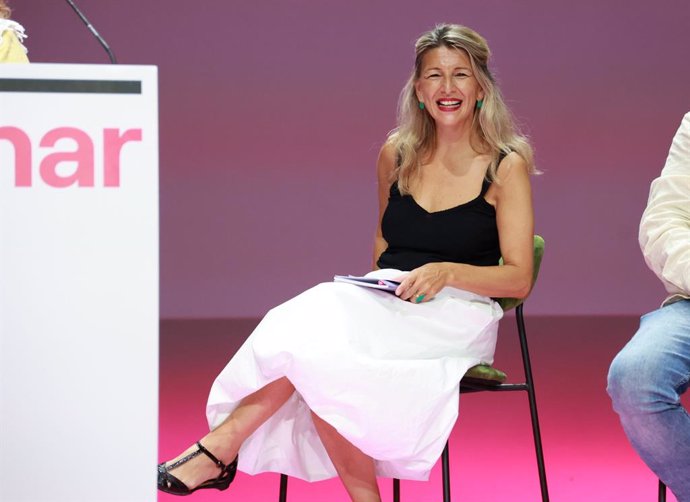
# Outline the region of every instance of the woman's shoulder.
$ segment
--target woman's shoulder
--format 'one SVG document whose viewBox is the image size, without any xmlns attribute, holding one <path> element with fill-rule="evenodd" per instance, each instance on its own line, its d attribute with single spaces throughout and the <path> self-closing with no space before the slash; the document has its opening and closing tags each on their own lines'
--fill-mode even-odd
<svg viewBox="0 0 690 502">
<path fill-rule="evenodd" d="M 502 182 L 507 181 L 513 177 L 529 176 L 529 169 L 527 161 L 515 151 L 512 151 L 501 156 L 496 172 L 496 178 L 499 182 L 499 185 Z"/>
<path fill-rule="evenodd" d="M 530 175 L 527 161 L 516 152 L 510 152 L 500 161 L 493 181 L 490 185 L 485 198 L 489 203 L 495 206 L 500 200 L 513 198 L 515 194 L 528 194 L 530 191 Z"/>
</svg>

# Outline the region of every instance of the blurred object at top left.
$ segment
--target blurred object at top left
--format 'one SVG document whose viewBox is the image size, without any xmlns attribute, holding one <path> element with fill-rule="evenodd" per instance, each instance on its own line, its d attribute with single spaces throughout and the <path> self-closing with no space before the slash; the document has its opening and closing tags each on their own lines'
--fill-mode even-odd
<svg viewBox="0 0 690 502">
<path fill-rule="evenodd" d="M 23 26 L 16 22 L 10 19 L 11 9 L 4 0 L 0 0 L 0 63 L 28 63 L 27 50 L 22 43 L 26 36 Z"/>
</svg>

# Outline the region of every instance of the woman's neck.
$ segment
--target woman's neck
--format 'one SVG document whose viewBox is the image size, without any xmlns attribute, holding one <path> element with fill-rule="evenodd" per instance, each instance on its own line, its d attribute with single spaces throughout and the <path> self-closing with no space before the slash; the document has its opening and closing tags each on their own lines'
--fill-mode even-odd
<svg viewBox="0 0 690 502">
<path fill-rule="evenodd" d="M 471 127 L 463 127 L 462 129 L 456 128 L 440 128 L 436 130 L 436 141 L 433 158 L 446 158 L 450 157 L 458 159 L 466 158 L 464 159 L 474 158 L 482 153 L 475 150 L 472 146 L 476 144 L 476 138 L 472 138 L 474 134 Z"/>
</svg>

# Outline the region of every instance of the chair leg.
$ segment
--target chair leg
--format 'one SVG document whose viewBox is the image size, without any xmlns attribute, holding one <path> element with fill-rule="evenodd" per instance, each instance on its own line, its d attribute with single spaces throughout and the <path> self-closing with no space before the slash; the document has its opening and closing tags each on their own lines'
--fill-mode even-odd
<svg viewBox="0 0 690 502">
<path fill-rule="evenodd" d="M 400 480 L 394 477 L 393 482 L 393 502 L 400 502 Z"/>
<path fill-rule="evenodd" d="M 658 488 L 658 502 L 666 502 L 666 485 L 660 480 L 659 479 Z"/>
<path fill-rule="evenodd" d="M 288 475 L 284 474 L 280 474 L 280 485 L 279 498 L 279 502 L 286 502 L 287 500 Z"/>
<path fill-rule="evenodd" d="M 543 452 L 534 385 L 529 354 L 525 329 L 523 313 L 523 305 L 519 305 L 516 310 L 516 318 L 522 354 L 525 377 L 528 389 L 527 389 L 531 418 L 535 447 L 542 500 L 542 502 L 549 502 L 548 490 Z"/>
<path fill-rule="evenodd" d="M 449 456 L 449 445 L 447 441 L 442 454 L 442 470 L 443 492 L 443 502 L 451 502 L 450 489 L 450 479 Z"/>
</svg>

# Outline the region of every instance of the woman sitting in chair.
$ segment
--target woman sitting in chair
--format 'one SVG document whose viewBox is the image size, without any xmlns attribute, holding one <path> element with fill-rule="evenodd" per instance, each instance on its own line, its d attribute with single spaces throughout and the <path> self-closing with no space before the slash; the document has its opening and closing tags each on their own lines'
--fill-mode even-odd
<svg viewBox="0 0 690 502">
<path fill-rule="evenodd" d="M 530 145 L 517 133 L 487 64 L 490 53 L 485 40 L 471 29 L 456 25 L 440 25 L 417 40 L 414 70 L 402 92 L 398 127 L 391 133 L 378 158 L 380 213 L 374 249 L 374 277 L 400 280 L 395 295 L 340 282 L 320 284 L 270 311 L 213 383 L 206 412 L 212 431 L 176 458 L 159 466 L 158 489 L 182 495 L 201 488 L 226 489 L 238 469 L 251 474 L 267 471 L 279 472 L 311 481 L 339 476 L 354 502 L 380 502 L 376 475 L 408 479 L 425 479 L 441 453 L 457 417 L 459 381 L 470 367 L 493 359 L 498 322 L 503 313 L 492 297 L 524 297 L 530 292 L 533 261 L 533 219 L 529 175 L 534 170 Z"/>
</svg>

